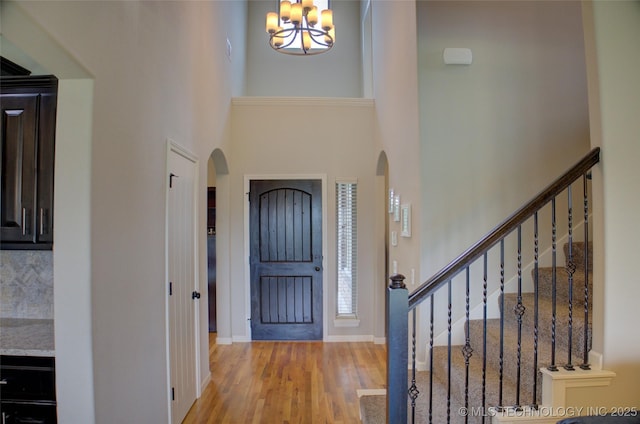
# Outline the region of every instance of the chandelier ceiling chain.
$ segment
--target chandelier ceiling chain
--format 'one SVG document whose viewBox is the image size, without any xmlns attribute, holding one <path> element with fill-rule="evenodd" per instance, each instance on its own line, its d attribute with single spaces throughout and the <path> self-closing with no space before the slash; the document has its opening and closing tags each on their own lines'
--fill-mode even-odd
<svg viewBox="0 0 640 424">
<path fill-rule="evenodd" d="M 278 1 L 278 12 L 268 12 L 266 16 L 266 31 L 269 35 L 269 44 L 275 50 L 282 53 L 293 55 L 312 55 L 326 52 L 333 47 L 335 40 L 335 28 L 333 22 L 333 13 L 329 6 L 321 12 L 319 21 L 318 9 L 312 0 L 296 0 L 292 2 L 288 0 Z"/>
</svg>

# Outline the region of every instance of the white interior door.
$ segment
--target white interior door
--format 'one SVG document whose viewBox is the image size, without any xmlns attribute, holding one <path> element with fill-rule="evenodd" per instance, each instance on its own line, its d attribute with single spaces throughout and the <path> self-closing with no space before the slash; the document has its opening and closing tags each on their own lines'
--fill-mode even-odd
<svg viewBox="0 0 640 424">
<path fill-rule="evenodd" d="M 168 216 L 167 227 L 168 249 L 167 255 L 168 273 L 168 316 L 169 350 L 171 422 L 175 424 L 181 423 L 197 396 L 197 312 L 198 299 L 192 297 L 197 291 L 196 258 L 196 198 L 195 194 L 197 164 L 194 157 L 170 142 L 168 162 Z"/>
</svg>

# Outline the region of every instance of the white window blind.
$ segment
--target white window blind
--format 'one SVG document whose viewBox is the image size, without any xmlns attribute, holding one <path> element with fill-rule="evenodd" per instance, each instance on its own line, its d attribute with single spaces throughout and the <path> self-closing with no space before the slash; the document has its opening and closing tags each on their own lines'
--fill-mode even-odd
<svg viewBox="0 0 640 424">
<path fill-rule="evenodd" d="M 337 245 L 337 316 L 355 316 L 357 312 L 357 183 L 336 181 L 336 223 L 337 233 L 336 237 Z"/>
</svg>

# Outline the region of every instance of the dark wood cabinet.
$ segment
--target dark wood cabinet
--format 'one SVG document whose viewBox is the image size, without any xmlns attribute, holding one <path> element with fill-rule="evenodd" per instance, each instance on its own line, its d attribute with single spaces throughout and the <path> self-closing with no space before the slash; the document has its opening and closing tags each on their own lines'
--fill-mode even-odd
<svg viewBox="0 0 640 424">
<path fill-rule="evenodd" d="M 0 131 L 2 139 L 0 169 L 1 178 L 0 195 L 0 243 L 2 249 L 51 249 L 53 241 L 53 205 L 55 138 L 57 95 L 57 78 L 50 76 L 40 77 L 1 77 L 0 82 L 0 104 L 2 115 Z"/>
<path fill-rule="evenodd" d="M 2 386 L 2 397 L 0 401 L 0 414 L 2 418 L 2 424 L 53 424 L 57 423 L 55 384 L 55 359 L 51 357 L 3 356 L 0 359 L 0 382 Z"/>
</svg>

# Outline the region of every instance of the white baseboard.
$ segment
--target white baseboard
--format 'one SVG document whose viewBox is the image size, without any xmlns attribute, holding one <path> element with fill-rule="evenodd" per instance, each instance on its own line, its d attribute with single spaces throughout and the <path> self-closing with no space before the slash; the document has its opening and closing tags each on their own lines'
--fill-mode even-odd
<svg viewBox="0 0 640 424">
<path fill-rule="evenodd" d="M 200 390 L 200 395 L 204 392 L 209 383 L 212 381 L 211 374 L 210 372 L 209 372 L 206 377 L 202 380 Z"/>
<path fill-rule="evenodd" d="M 327 335 L 323 342 L 373 342 L 375 338 L 371 335 Z"/>
<path fill-rule="evenodd" d="M 370 335 L 329 335 L 322 341 L 327 342 L 372 342 L 376 344 L 386 344 L 386 338 L 377 338 Z M 233 343 L 248 343 L 253 341 L 245 336 L 232 336 L 231 338 L 227 338 L 219 337 L 216 338 L 216 344 L 225 345 L 229 345 Z"/>
</svg>

